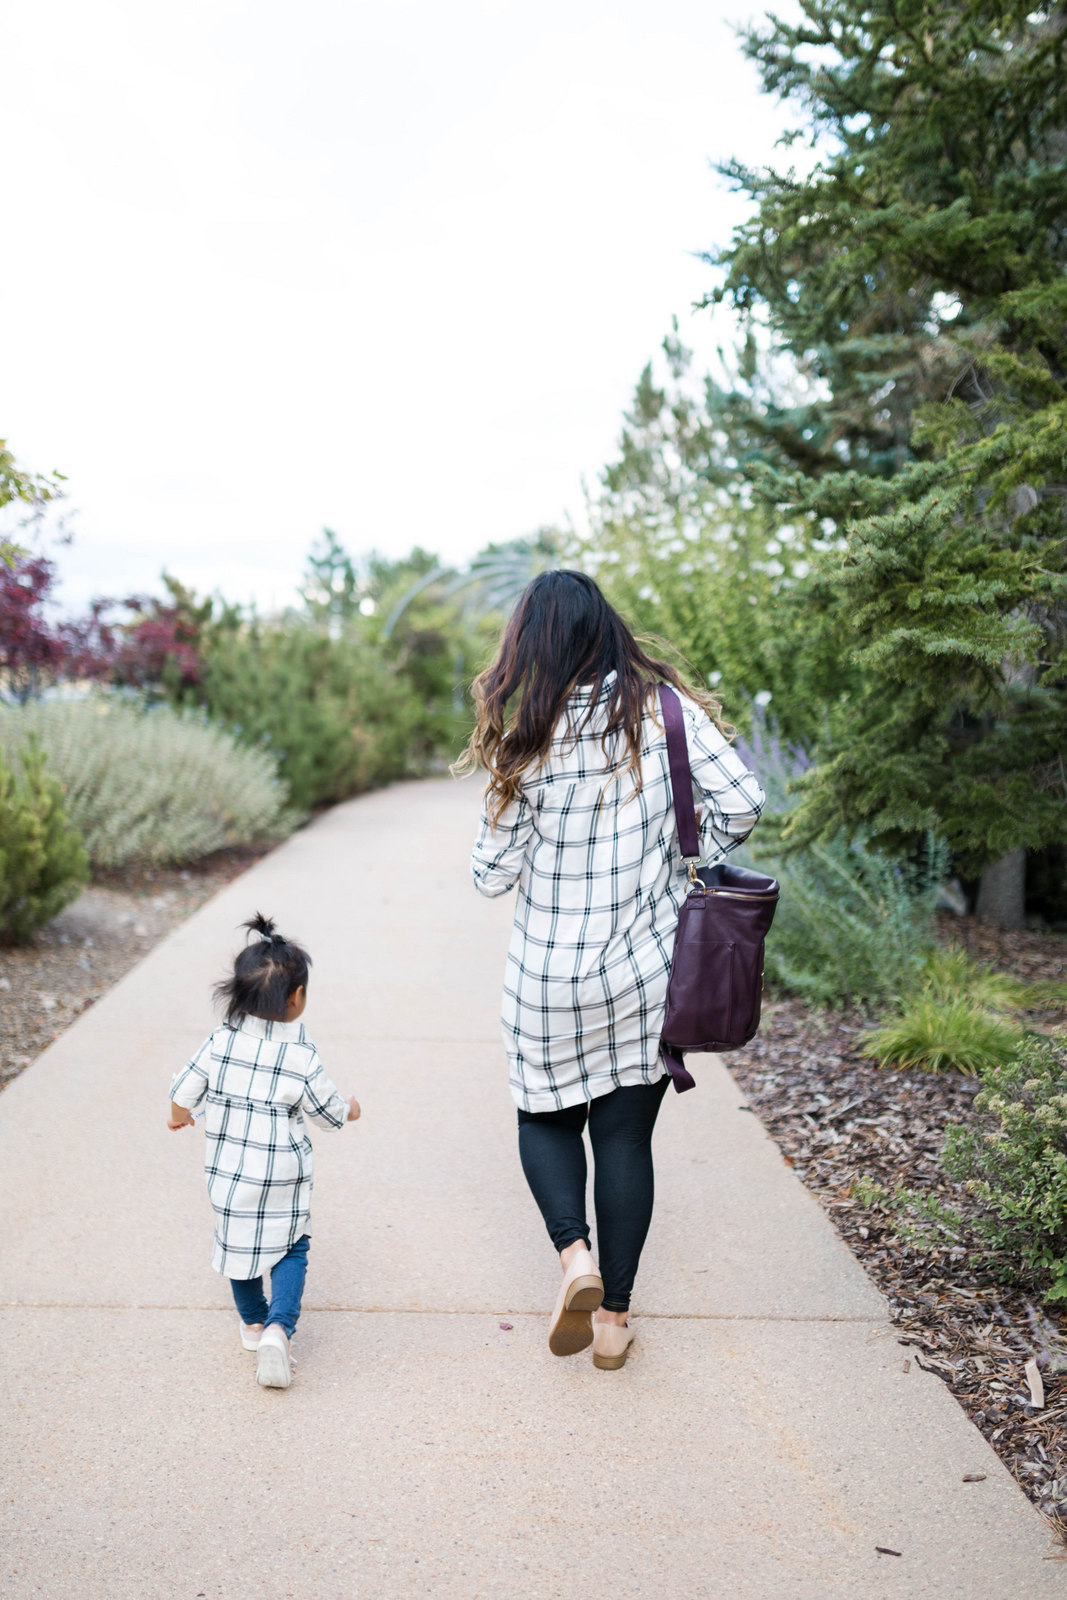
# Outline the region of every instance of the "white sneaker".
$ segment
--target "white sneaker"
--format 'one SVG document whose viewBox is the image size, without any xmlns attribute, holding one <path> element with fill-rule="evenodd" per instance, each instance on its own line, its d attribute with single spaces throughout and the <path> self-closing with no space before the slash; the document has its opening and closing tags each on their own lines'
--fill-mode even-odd
<svg viewBox="0 0 1067 1600">
<path fill-rule="evenodd" d="M 287 1388 L 290 1384 L 292 1363 L 289 1351 L 289 1340 L 280 1325 L 270 1323 L 259 1338 L 256 1376 L 259 1384 L 265 1387 Z"/>
<path fill-rule="evenodd" d="M 258 1351 L 262 1330 L 262 1325 L 246 1325 L 240 1323 L 240 1336 L 242 1347 L 248 1351 Z"/>
</svg>

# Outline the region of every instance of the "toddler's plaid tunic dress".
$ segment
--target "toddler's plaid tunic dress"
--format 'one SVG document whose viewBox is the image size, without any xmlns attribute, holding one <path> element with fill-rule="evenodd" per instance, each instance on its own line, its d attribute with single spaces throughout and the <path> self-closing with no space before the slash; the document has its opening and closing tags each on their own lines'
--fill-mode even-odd
<svg viewBox="0 0 1067 1600">
<path fill-rule="evenodd" d="M 589 707 L 590 688 L 574 691 L 547 758 L 525 781 L 519 798 L 491 829 L 485 808 L 472 858 L 473 881 L 483 894 L 496 897 L 518 884 L 518 900 L 505 977 L 502 1023 L 513 1099 L 529 1112 L 551 1111 L 584 1102 L 622 1086 L 655 1082 L 666 1072 L 658 1051 L 677 923 L 686 883 L 675 826 L 665 732 L 651 710 L 646 711 L 642 735 L 642 788 L 626 771 L 610 776 L 620 752 L 605 753 L 601 741 L 611 689 L 609 677 L 587 725 L 574 735 Z M 700 843 L 711 864 L 742 843 L 757 822 L 765 799 L 760 785 L 698 704 L 680 694 L 696 803 L 703 810 Z"/>
<path fill-rule="evenodd" d="M 194 1112 L 206 1101 L 205 1171 L 216 1222 L 212 1267 L 229 1279 L 255 1279 L 274 1266 L 309 1228 L 314 1158 L 303 1115 L 324 1128 L 340 1128 L 348 1119 L 349 1107 L 326 1074 L 315 1048 L 299 1021 L 287 1023 L 246 1016 L 237 1028 L 225 1024 L 213 1032 L 171 1084 L 171 1101 Z"/>
</svg>

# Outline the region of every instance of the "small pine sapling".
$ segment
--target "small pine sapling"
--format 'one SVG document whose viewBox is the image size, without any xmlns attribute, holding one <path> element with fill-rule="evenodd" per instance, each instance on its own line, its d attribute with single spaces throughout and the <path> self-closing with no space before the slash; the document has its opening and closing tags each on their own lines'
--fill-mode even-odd
<svg viewBox="0 0 1067 1600">
<path fill-rule="evenodd" d="M 88 879 L 88 857 L 82 837 L 66 817 L 61 786 L 46 770 L 45 757 L 34 739 L 22 749 L 18 775 L 0 760 L 0 941 L 23 944 L 73 900 Z"/>
</svg>

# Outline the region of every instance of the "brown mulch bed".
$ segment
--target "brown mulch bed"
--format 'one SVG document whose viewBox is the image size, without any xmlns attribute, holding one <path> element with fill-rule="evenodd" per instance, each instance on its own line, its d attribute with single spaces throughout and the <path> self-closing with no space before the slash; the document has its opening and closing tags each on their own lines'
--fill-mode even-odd
<svg viewBox="0 0 1067 1600">
<path fill-rule="evenodd" d="M 1045 1307 L 1033 1286 L 1003 1281 L 985 1243 L 968 1229 L 928 1248 L 882 1206 L 862 1204 L 864 1182 L 915 1189 L 973 1216 L 973 1201 L 940 1170 L 939 1155 L 947 1124 L 967 1120 L 978 1083 L 958 1075 L 883 1071 L 860 1054 L 860 1037 L 870 1021 L 855 1013 L 812 1012 L 797 1000 L 769 1005 L 760 1034 L 750 1047 L 728 1058 L 735 1077 L 795 1172 L 820 1200 L 840 1233 L 887 1298 L 908 1357 L 942 1378 L 1022 1487 L 1067 1541 L 1067 1311 Z M 942 933 L 965 944 L 974 958 L 1030 981 L 1067 977 L 1067 938 L 1030 932 L 1001 932 L 968 919 L 948 918 Z M 1025 1369 L 1035 1359 L 1045 1392 L 1037 1406 Z"/>
<path fill-rule="evenodd" d="M 215 893 L 268 851 L 268 847 L 224 850 L 184 870 L 134 868 L 97 875 L 92 885 L 25 947 L 0 946 L 0 1089 L 13 1079 L 82 1012 L 94 1003 L 169 932 Z"/>
</svg>

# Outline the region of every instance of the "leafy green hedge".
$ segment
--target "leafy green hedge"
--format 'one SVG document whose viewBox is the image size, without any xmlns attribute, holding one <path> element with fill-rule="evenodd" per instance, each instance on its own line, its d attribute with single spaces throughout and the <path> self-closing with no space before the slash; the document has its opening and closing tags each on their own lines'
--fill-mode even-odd
<svg viewBox="0 0 1067 1600">
<path fill-rule="evenodd" d="M 350 632 L 334 639 L 326 632 L 301 623 L 271 624 L 255 622 L 219 632 L 207 644 L 204 678 L 196 696 L 213 720 L 226 726 L 240 742 L 266 752 L 277 764 L 294 804 L 301 809 L 336 801 L 416 771 L 429 739 L 426 708 L 409 680 L 370 643 Z"/>
</svg>

